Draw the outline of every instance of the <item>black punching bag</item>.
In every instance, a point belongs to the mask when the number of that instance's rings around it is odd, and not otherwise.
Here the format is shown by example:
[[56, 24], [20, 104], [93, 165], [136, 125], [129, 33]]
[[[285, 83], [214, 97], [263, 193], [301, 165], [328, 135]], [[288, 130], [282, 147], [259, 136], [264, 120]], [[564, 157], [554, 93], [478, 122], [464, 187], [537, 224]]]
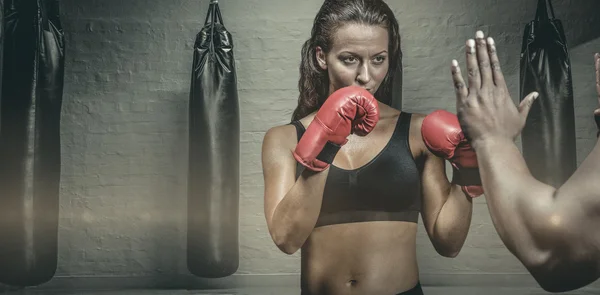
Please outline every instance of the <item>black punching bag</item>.
[[[2, 90], [1, 92], [2, 86], [2, 65], [3, 57], [4, 35], [4, 20], [5, 22], [4, 13], [4, 0], [0, 0], [0, 132], [1, 130], [1, 114]], [[1, 195], [0, 198], [1, 200]]]
[[231, 34], [225, 29], [217, 1], [211, 1], [204, 26], [196, 36], [194, 49], [189, 106], [189, 148], [188, 205], [187, 264], [190, 273], [200, 277], [214, 278], [228, 276], [236, 272], [239, 265], [238, 224], [240, 181], [239, 175], [240, 143], [240, 121], [235, 64]]
[[59, 187], [61, 167], [60, 128], [64, 67], [64, 38], [60, 20], [57, 0], [5, 0], [4, 5], [5, 16], [3, 74], [1, 104], [0, 157], [0, 283], [21, 287], [38, 285], [47, 282], [54, 276], [57, 265], [57, 247], [59, 204]]
[[577, 167], [574, 106], [571, 67], [566, 39], [561, 21], [555, 18], [553, 8], [550, 0], [539, 0], [535, 19], [526, 25], [524, 33], [521, 55], [520, 76], [520, 95], [521, 99], [533, 91], [537, 91], [540, 95], [532, 107], [525, 126], [522, 132], [522, 147], [525, 160], [533, 176], [544, 183], [557, 187], [561, 186], [574, 172]]

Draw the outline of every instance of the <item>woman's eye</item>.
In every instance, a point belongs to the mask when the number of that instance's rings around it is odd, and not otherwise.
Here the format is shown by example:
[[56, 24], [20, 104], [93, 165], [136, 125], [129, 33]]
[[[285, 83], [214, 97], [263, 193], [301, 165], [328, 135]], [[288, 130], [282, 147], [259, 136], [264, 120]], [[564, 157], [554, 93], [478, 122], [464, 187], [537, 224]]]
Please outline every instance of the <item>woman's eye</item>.
[[358, 60], [354, 57], [347, 57], [343, 59], [344, 62], [349, 64], [354, 63]]
[[383, 63], [385, 61], [385, 57], [381, 56], [379, 56], [375, 58], [375, 62], [378, 63]]

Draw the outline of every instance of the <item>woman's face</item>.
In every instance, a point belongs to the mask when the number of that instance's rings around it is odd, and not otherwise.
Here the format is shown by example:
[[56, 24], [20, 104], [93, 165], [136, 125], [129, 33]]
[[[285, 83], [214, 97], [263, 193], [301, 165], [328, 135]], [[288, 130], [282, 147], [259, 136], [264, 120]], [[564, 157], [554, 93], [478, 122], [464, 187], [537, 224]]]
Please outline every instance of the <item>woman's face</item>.
[[389, 39], [387, 29], [383, 27], [359, 24], [346, 24], [339, 28], [335, 33], [330, 51], [326, 53], [318, 46], [316, 51], [318, 64], [322, 69], [327, 70], [330, 82], [330, 93], [331, 93], [341, 88], [353, 85], [362, 87], [366, 89], [372, 94], [376, 92], [387, 74], [389, 66], [388, 51], [388, 45]]

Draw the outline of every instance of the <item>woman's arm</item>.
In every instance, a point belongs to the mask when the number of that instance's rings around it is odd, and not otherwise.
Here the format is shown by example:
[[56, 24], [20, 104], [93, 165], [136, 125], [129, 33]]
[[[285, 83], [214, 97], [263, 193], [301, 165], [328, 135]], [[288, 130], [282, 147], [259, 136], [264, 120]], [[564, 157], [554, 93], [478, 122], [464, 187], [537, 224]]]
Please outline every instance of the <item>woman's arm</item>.
[[293, 255], [304, 243], [313, 230], [318, 218], [321, 207], [325, 182], [329, 169], [319, 172], [314, 172], [305, 168], [300, 177], [296, 181], [295, 176], [297, 162], [291, 154], [296, 144], [289, 139], [289, 126], [282, 126], [273, 128], [266, 132], [263, 142], [262, 151], [262, 163], [265, 189], [264, 198], [264, 205], [265, 215], [270, 235], [279, 249], [285, 253]]
[[[439, 254], [446, 257], [456, 257], [462, 248], [466, 239], [470, 226], [472, 214], [472, 198], [465, 195], [459, 185], [455, 185], [450, 183], [447, 177], [445, 167], [445, 160], [432, 154], [425, 146], [419, 132], [413, 136], [414, 141], [419, 143], [424, 161], [421, 177], [422, 187], [422, 216], [427, 233], [434, 247]], [[417, 119], [417, 126], [419, 131], [423, 117], [421, 114]]]
[[[349, 86], [337, 90], [328, 97], [316, 114], [297, 143], [287, 139], [292, 126], [273, 128], [266, 133], [263, 143], [262, 160], [265, 183], [265, 213], [270, 232], [275, 242], [282, 251], [289, 254], [296, 252], [304, 243], [314, 228], [320, 212], [325, 183], [330, 165], [340, 148], [347, 142], [347, 138], [352, 132], [364, 136], [371, 132], [379, 120], [379, 109], [377, 100], [365, 89], [357, 86]], [[299, 179], [295, 182], [295, 169], [298, 160], [305, 168]], [[285, 128], [290, 128], [288, 132]]]

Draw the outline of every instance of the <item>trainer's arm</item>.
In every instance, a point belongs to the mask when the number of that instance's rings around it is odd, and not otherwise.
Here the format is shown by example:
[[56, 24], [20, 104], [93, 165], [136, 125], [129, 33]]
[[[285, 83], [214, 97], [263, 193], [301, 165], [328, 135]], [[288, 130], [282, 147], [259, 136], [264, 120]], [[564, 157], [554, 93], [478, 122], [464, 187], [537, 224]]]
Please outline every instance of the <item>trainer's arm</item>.
[[480, 172], [491, 217], [500, 237], [507, 247], [525, 266], [544, 289], [551, 292], [558, 292], [576, 289], [591, 283], [599, 277], [600, 225], [600, 144], [598, 143], [574, 174], [564, 185], [557, 189], [538, 181], [531, 175], [521, 154], [514, 142], [509, 139], [484, 139], [472, 143], [477, 153]]
[[317, 173], [305, 168], [297, 181], [295, 177], [296, 161], [292, 154], [295, 144], [286, 139], [285, 127], [274, 127], [265, 134], [262, 149], [262, 161], [265, 191], [264, 196], [264, 205], [265, 215], [270, 235], [279, 249], [287, 254], [293, 254], [302, 246], [314, 228], [320, 212], [325, 182], [329, 169]]

